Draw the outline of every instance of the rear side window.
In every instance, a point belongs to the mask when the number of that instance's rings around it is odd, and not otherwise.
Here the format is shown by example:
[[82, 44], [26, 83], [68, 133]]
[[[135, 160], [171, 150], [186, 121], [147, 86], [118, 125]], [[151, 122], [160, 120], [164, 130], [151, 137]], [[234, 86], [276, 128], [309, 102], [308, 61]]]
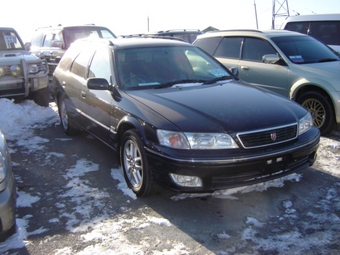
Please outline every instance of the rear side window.
[[287, 23], [284, 29], [298, 32], [310, 35], [322, 42], [328, 45], [340, 45], [340, 21], [308, 21], [304, 22], [291, 22]]
[[340, 45], [340, 21], [319, 21], [315, 22], [312, 22], [310, 28], [309, 34], [315, 38], [321, 41], [326, 44], [331, 45]]
[[194, 45], [199, 47], [205, 51], [209, 54], [213, 56], [217, 47], [220, 43], [223, 38], [221, 37], [213, 37], [211, 38], [197, 39], [194, 44]]
[[223, 38], [223, 39], [219, 46], [214, 55], [215, 57], [234, 58], [239, 59], [240, 57], [240, 52], [243, 39], [243, 37], [226, 37], [228, 38]]
[[290, 22], [288, 23], [287, 23], [284, 29], [287, 30], [293, 31], [301, 33], [308, 34], [309, 30], [310, 22]]

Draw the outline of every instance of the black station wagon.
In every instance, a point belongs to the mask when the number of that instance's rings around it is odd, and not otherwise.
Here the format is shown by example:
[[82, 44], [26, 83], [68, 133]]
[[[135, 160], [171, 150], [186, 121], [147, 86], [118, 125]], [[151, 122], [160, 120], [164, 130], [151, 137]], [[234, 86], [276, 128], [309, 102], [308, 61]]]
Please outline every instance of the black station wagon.
[[310, 113], [298, 104], [281, 96], [238, 80], [234, 75], [216, 60], [195, 46], [181, 41], [145, 38], [85, 40], [76, 41], [63, 57], [54, 73], [51, 91], [57, 102], [63, 130], [68, 135], [84, 129], [116, 151], [126, 182], [137, 196], [143, 196], [156, 192], [158, 185], [180, 192], [212, 192], [216, 190], [252, 184], [278, 178], [306, 168], [314, 163], [320, 136], [319, 130], [314, 126]]

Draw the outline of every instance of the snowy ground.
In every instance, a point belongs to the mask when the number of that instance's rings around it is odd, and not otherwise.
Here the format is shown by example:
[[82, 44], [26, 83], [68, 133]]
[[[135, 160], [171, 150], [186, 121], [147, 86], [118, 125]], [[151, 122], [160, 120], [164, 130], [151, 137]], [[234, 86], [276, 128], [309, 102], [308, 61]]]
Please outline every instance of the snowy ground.
[[[108, 219], [106, 209], [100, 203], [110, 195], [106, 192], [92, 187], [82, 177], [88, 173], [98, 171], [99, 165], [84, 158], [80, 158], [74, 166], [67, 170], [63, 177], [67, 183], [65, 188], [66, 192], [60, 195], [60, 201], [54, 205], [62, 213], [62, 217], [67, 219], [65, 226], [65, 230], [71, 233], [82, 233], [83, 242], [88, 244], [83, 250], [75, 252], [71, 247], [58, 248], [50, 253], [53, 254], [147, 254], [142, 252], [147, 244], [148, 240], [142, 240], [139, 245], [132, 244], [125, 237], [124, 233], [130, 229], [146, 230], [151, 227], [157, 227], [165, 229], [174, 227], [169, 220], [159, 215], [145, 215], [140, 218], [126, 219], [122, 213], [113, 219]], [[34, 135], [34, 129], [43, 129], [52, 125], [60, 125], [55, 104], [51, 103], [49, 108], [40, 107], [28, 100], [19, 104], [7, 99], [0, 99], [0, 127], [6, 138], [10, 147], [19, 146], [28, 153], [42, 150], [48, 140]], [[301, 254], [298, 252], [312, 246], [324, 245], [329, 240], [340, 239], [339, 235], [340, 227], [323, 230], [321, 234], [310, 235], [308, 239], [296, 241], [302, 234], [295, 230], [264, 238], [258, 234], [258, 230], [266, 226], [255, 217], [247, 217], [247, 227], [240, 234], [240, 240], [252, 240], [257, 247], [262, 247], [267, 250], [274, 249], [280, 254]], [[243, 194], [255, 192], [264, 192], [271, 187], [281, 188], [289, 181], [299, 182], [302, 177], [297, 173], [284, 178], [253, 186], [220, 191], [212, 194], [183, 194], [170, 197], [174, 202], [197, 197], [212, 197], [229, 200], [237, 200], [239, 194]], [[312, 212], [306, 213], [306, 217], [310, 218], [310, 228], [317, 227], [312, 225], [326, 222], [330, 226], [340, 226], [339, 212], [340, 210], [339, 181], [335, 187], [328, 188], [325, 197], [321, 198], [318, 204], [310, 206], [326, 208], [320, 215]], [[340, 178], [340, 150], [339, 133], [335, 132], [335, 139], [322, 137], [316, 165], [318, 169], [330, 175]], [[33, 216], [29, 214], [17, 219], [18, 232], [0, 244], [0, 254], [4, 253], [9, 250], [29, 246], [28, 237], [49, 231], [42, 227], [30, 232], [26, 231]], [[123, 190], [127, 201], [137, 199], [134, 195], [126, 186], [120, 171], [111, 168], [111, 177], [119, 182], [117, 189]], [[18, 191], [17, 207], [30, 207], [40, 199], [39, 195]], [[176, 241], [166, 250], [155, 254], [192, 254], [184, 242]], [[285, 209], [285, 214], [280, 216], [276, 221], [281, 221], [297, 217], [298, 211], [294, 206], [294, 201], [286, 200], [282, 205]], [[51, 151], [46, 151], [46, 163], [52, 158], [63, 158], [65, 155]], [[62, 210], [69, 199], [75, 203], [72, 214]], [[231, 239], [230, 233], [216, 233], [216, 237], [222, 242]], [[91, 217], [91, 211], [95, 208], [101, 208], [102, 214], [96, 218]], [[234, 249], [212, 252], [218, 254], [234, 254]], [[326, 213], [331, 204], [336, 209], [338, 213]], [[58, 224], [60, 220], [57, 216], [49, 220], [49, 222]], [[22, 182], [21, 177], [14, 172], [17, 183]], [[13, 162], [13, 169], [21, 162]], [[129, 208], [120, 208], [124, 210], [129, 211]], [[54, 239], [53, 235], [47, 238]], [[81, 220], [77, 216], [82, 215]], [[287, 251], [294, 246], [293, 250]]]

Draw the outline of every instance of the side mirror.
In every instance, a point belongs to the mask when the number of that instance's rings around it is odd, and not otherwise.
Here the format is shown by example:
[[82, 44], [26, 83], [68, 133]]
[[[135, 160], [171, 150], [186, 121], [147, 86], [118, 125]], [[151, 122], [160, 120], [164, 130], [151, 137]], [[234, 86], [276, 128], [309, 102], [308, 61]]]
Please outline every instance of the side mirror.
[[234, 76], [238, 78], [239, 74], [239, 71], [237, 67], [230, 67], [229, 69]]
[[107, 80], [103, 78], [91, 78], [87, 80], [87, 86], [89, 89], [96, 90], [109, 90], [110, 85], [109, 84]]
[[31, 42], [26, 42], [25, 45], [24, 45], [26, 50], [29, 51], [31, 50]]
[[280, 59], [280, 57], [278, 55], [274, 54], [267, 54], [262, 57], [262, 62], [270, 64], [274, 64], [278, 62]]
[[63, 42], [60, 40], [53, 40], [52, 43], [52, 45], [50, 46], [62, 49], [63, 45]]

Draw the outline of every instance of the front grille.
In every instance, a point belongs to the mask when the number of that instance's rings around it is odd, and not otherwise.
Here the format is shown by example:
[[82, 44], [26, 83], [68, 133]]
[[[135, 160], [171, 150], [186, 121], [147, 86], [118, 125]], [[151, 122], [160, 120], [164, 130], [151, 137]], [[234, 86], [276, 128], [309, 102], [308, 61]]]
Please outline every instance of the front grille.
[[278, 127], [270, 129], [261, 130], [249, 132], [242, 133], [238, 133], [237, 136], [243, 147], [248, 149], [251, 148], [256, 148], [268, 146], [277, 144], [295, 139], [297, 136], [297, 124], [293, 124], [291, 125]]
[[303, 169], [311, 163], [308, 155], [304, 157], [299, 159], [293, 160], [289, 158], [283, 158], [282, 161], [276, 162], [274, 158], [271, 164], [264, 165], [259, 165], [253, 168], [245, 168], [248, 170], [229, 172], [228, 174], [213, 176], [212, 183], [213, 189], [222, 189], [235, 187], [248, 185], [266, 181], [284, 176], [292, 173], [297, 172]]

